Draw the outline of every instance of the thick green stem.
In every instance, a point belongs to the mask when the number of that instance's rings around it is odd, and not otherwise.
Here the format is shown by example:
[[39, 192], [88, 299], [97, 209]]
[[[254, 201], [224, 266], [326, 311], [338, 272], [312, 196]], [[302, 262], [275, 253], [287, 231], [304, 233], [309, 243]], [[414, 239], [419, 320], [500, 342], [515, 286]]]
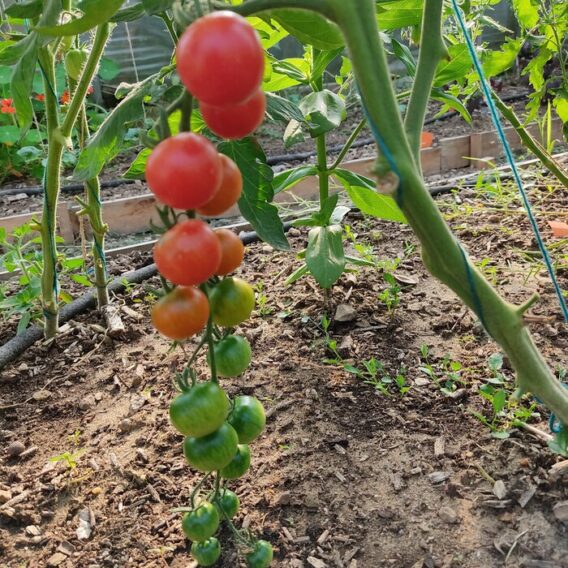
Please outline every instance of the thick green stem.
[[442, 33], [442, 24], [443, 0], [425, 0], [424, 6], [421, 37], [421, 44], [415, 78], [405, 118], [405, 128], [411, 147], [417, 167], [421, 169], [420, 155], [421, 143], [421, 136], [434, 78], [439, 61], [448, 54], [444, 44]]
[[86, 94], [96, 70], [109, 34], [109, 23], [98, 26], [92, 49], [64, 120], [60, 128], [58, 102], [55, 90], [56, 83], [54, 66], [55, 60], [53, 52], [49, 46], [42, 47], [38, 53], [43, 72], [48, 140], [48, 155], [45, 176], [45, 190], [41, 232], [44, 263], [42, 277], [42, 297], [44, 316], [44, 334], [47, 339], [56, 336], [58, 325], [58, 305], [57, 296], [58, 288], [56, 267], [57, 251], [55, 236], [57, 204], [60, 190], [61, 160], [64, 147], [70, 144], [71, 133], [81, 110]]
[[512, 108], [504, 103], [494, 91], [493, 98], [496, 105], [504, 117], [515, 129], [525, 145], [541, 162], [564, 186], [568, 188], [568, 174], [554, 159], [546, 150], [527, 130], [517, 116]]
[[48, 144], [48, 152], [44, 184], [44, 197], [41, 227], [41, 233], [43, 264], [41, 283], [42, 289], [42, 304], [44, 316], [44, 335], [46, 339], [54, 338], [58, 329], [58, 287], [57, 272], [56, 219], [57, 204], [60, 188], [60, 169], [63, 147], [57, 135], [59, 126], [58, 102], [56, 93], [52, 90], [55, 85], [55, 77], [54, 56], [49, 47], [45, 46], [39, 50], [39, 60], [42, 68], [43, 76]]
[[319, 186], [319, 191], [320, 209], [322, 208], [324, 203], [329, 198], [329, 171], [327, 165], [327, 148], [325, 134], [322, 134], [316, 138], [317, 150], [317, 162]]

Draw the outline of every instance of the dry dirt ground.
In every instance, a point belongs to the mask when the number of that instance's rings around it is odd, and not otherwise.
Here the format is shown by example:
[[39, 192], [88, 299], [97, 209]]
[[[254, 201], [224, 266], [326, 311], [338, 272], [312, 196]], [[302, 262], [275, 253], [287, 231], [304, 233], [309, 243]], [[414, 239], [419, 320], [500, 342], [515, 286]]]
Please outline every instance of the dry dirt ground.
[[[249, 247], [241, 275], [262, 290], [254, 317], [242, 329], [253, 345], [254, 363], [241, 378], [222, 381], [230, 395], [255, 393], [270, 413], [265, 434], [253, 445], [253, 466], [247, 475], [231, 485], [242, 499], [237, 524], [247, 526], [275, 546], [275, 566], [317, 568], [523, 567], [556, 568], [568, 567], [568, 527], [557, 504], [568, 499], [568, 476], [552, 477], [549, 469], [560, 459], [539, 439], [520, 429], [512, 429], [508, 439], [496, 439], [471, 411], [492, 419], [491, 406], [480, 397], [479, 388], [493, 376], [486, 362], [498, 349], [459, 300], [425, 273], [410, 229], [352, 214], [345, 218], [361, 244], [370, 247], [378, 265], [344, 275], [333, 289], [329, 306], [310, 278], [286, 288], [283, 281], [300, 263], [291, 253], [275, 252], [262, 243]], [[187, 357], [181, 350], [170, 352], [168, 343], [153, 331], [148, 316], [153, 280], [114, 300], [122, 307], [128, 334], [115, 340], [106, 336], [97, 313], [90, 313], [67, 325], [54, 345], [37, 344], [0, 376], [0, 566], [12, 568], [53, 566], [80, 568], [193, 566], [175, 507], [184, 506], [198, 477], [185, 462], [181, 450], [181, 438], [168, 423], [167, 409], [174, 392], [171, 378]], [[536, 250], [529, 228], [512, 193], [502, 193], [498, 199], [466, 190], [457, 198], [447, 195], [442, 203], [450, 222], [477, 263], [485, 260], [485, 270], [512, 302], [522, 302], [536, 289], [543, 299], [532, 311], [535, 339], [554, 369], [568, 368], [568, 333], [543, 270], [526, 279], [530, 269], [540, 266], [523, 252]], [[567, 195], [535, 187], [532, 194], [548, 243], [555, 243], [545, 226], [546, 213], [567, 211]], [[382, 271], [397, 257], [401, 260], [395, 272], [401, 283], [400, 305], [392, 315], [378, 296], [387, 288]], [[223, 556], [217, 565], [229, 568], [242, 566], [228, 530], [222, 529]], [[374, 359], [382, 365], [376, 386], [344, 367], [362, 369]], [[116, 259], [114, 272], [150, 263], [149, 254]], [[556, 247], [561, 285], [567, 290], [566, 248]], [[548, 413], [538, 407], [528, 423], [546, 431]], [[296, 253], [306, 245], [306, 231], [294, 229], [290, 240]], [[402, 373], [408, 393], [380, 379]], [[498, 417], [495, 424], [504, 429], [516, 408], [506, 407], [507, 417]], [[326, 309], [331, 318], [327, 342], [320, 318]], [[502, 373], [510, 390], [514, 379], [505, 359]], [[340, 323], [335, 316], [339, 304], [343, 312], [350, 321]], [[434, 374], [429, 377], [422, 369], [430, 364]]]

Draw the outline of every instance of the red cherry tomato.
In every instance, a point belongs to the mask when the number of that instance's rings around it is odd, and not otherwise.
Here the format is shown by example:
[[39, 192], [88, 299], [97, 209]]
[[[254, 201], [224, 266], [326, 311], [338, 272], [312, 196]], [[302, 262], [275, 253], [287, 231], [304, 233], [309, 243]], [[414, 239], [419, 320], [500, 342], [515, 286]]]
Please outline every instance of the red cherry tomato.
[[264, 53], [258, 35], [252, 26], [241, 16], [228, 11], [219, 11], [200, 18], [188, 27], [181, 37], [176, 50], [177, 70], [181, 80], [194, 97], [206, 103], [221, 106], [237, 104], [249, 98], [259, 87], [263, 79], [264, 67]]
[[211, 200], [203, 206], [196, 210], [200, 215], [209, 216], [220, 215], [232, 207], [239, 199], [242, 191], [243, 183], [242, 176], [238, 167], [231, 159], [224, 155], [220, 154], [222, 165], [223, 174], [220, 188]]
[[149, 157], [146, 166], [146, 178], [149, 186], [158, 199], [165, 204], [178, 209], [194, 209], [203, 205], [212, 199], [220, 186], [222, 178], [222, 162], [213, 144], [201, 135], [185, 132], [166, 139], [158, 144]]
[[221, 246], [218, 238], [210, 227], [204, 222], [200, 220], [190, 219], [176, 225], [167, 231], [154, 246], [154, 259], [159, 271], [165, 278], [178, 285], [186, 286], [197, 285], [207, 280], [215, 274], [221, 262]]
[[263, 91], [258, 90], [251, 98], [243, 102], [233, 106], [226, 106], [222, 107], [201, 103], [200, 108], [203, 118], [210, 130], [219, 136], [226, 139], [237, 139], [242, 138], [251, 134], [262, 124], [266, 108], [266, 98]]
[[193, 287], [178, 287], [159, 300], [152, 309], [152, 322], [160, 333], [173, 340], [184, 340], [194, 335], [203, 329], [207, 323], [210, 311], [206, 295], [198, 289]]
[[238, 268], [242, 262], [244, 257], [244, 245], [241, 240], [233, 231], [226, 229], [217, 229], [215, 233], [220, 242], [221, 250], [221, 261], [219, 266], [216, 271], [216, 275], [226, 275], [232, 272]]

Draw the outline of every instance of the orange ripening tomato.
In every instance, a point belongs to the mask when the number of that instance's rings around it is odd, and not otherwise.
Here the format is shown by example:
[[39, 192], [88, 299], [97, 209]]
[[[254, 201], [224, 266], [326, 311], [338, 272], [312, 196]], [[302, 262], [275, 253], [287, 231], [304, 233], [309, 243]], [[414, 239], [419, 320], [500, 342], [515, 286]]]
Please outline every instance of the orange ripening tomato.
[[220, 242], [221, 250], [221, 262], [215, 274], [222, 276], [229, 274], [238, 268], [242, 262], [244, 257], [244, 245], [239, 237], [233, 232], [227, 229], [217, 229], [215, 233]]
[[234, 105], [248, 99], [259, 87], [263, 79], [264, 69], [264, 52], [258, 34], [245, 18], [229, 11], [218, 11], [200, 18], [190, 25], [182, 35], [176, 49], [176, 63], [178, 74], [182, 82], [195, 98], [206, 103], [219, 106]]
[[196, 209], [211, 200], [220, 187], [222, 176], [222, 167], [220, 158], [213, 144], [203, 136], [194, 133], [182, 132], [159, 143], [148, 158], [146, 166], [146, 179], [151, 190], [161, 202], [174, 208], [187, 210]]
[[222, 179], [220, 188], [211, 200], [196, 210], [200, 215], [207, 216], [214, 216], [219, 215], [230, 209], [239, 200], [243, 186], [243, 182], [241, 172], [233, 160], [222, 154], [219, 154], [222, 165]]
[[157, 302], [152, 309], [152, 321], [157, 330], [168, 338], [175, 340], [184, 340], [200, 332], [207, 323], [210, 311], [208, 300], [205, 294], [196, 287], [177, 287]]
[[262, 90], [258, 90], [252, 97], [243, 102], [233, 106], [226, 106], [222, 107], [201, 103], [200, 108], [204, 121], [211, 131], [221, 137], [227, 139], [238, 139], [243, 138], [253, 133], [263, 122], [266, 109], [266, 96]]
[[153, 253], [158, 270], [165, 278], [177, 285], [188, 286], [201, 284], [215, 274], [221, 262], [221, 246], [218, 238], [210, 227], [204, 222], [200, 220], [190, 219], [177, 224], [166, 232], [155, 245]]

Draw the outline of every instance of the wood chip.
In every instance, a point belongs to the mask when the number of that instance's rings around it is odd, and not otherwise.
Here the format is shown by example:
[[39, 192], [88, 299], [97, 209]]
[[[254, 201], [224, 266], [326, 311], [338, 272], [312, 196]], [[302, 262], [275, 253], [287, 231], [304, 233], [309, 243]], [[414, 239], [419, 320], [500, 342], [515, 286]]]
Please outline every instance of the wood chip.
[[493, 493], [497, 498], [501, 500], [505, 498], [507, 494], [507, 490], [505, 485], [503, 481], [501, 480], [497, 480], [494, 485], [493, 488]]
[[287, 400], [281, 402], [270, 408], [266, 411], [266, 418], [268, 419], [274, 414], [279, 411], [287, 408], [292, 405], [294, 401], [292, 400]]
[[519, 504], [522, 508], [525, 508], [526, 506], [534, 496], [537, 490], [537, 486], [535, 485], [530, 485], [521, 495], [517, 500]]
[[434, 451], [435, 457], [440, 457], [444, 455], [445, 453], [445, 441], [443, 437], [438, 437], [434, 442]]
[[330, 533], [331, 532], [327, 529], [323, 531], [322, 534], [318, 537], [317, 542], [319, 545], [323, 545], [327, 540], [329, 537]]
[[316, 557], [310, 556], [307, 559], [308, 564], [314, 568], [327, 568], [327, 564], [322, 560]]

